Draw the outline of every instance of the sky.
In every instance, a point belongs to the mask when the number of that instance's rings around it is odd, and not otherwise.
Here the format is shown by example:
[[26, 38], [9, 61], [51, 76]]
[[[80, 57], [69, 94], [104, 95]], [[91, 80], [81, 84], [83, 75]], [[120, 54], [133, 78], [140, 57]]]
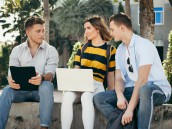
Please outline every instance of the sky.
[[[8, 40], [14, 41], [16, 36], [19, 34], [15, 32], [11, 33], [6, 33], [6, 34], [4, 38], [3, 34], [5, 31], [5, 29], [4, 31], [0, 25], [0, 41], [3, 42], [7, 41]], [[14, 36], [13, 37], [13, 35], [14, 35]]]
[[[4, 41], [3, 42], [9, 39], [9, 40], [12, 39], [10, 34], [8, 34], [4, 37], [3, 35], [4, 31], [2, 28], [1, 23], [0, 25], [0, 41]], [[0, 0], [0, 8], [4, 3], [4, 1], [2, 0]]]
[[[0, 25], [0, 41], [4, 42], [8, 40], [14, 41], [16, 36], [20, 33], [17, 32], [7, 33], [6, 34], [4, 37], [3, 34], [4, 32], [8, 30], [9, 29], [2, 29], [1, 22]], [[11, 18], [7, 20], [9, 21], [7, 22], [11, 21], [12, 21], [13, 18]], [[11, 22], [9, 22], [11, 23], [13, 22]]]
[[[6, 33], [6, 34], [4, 37], [3, 34], [7, 29], [2, 29], [1, 22], [0, 24], [0, 42], [4, 42], [8, 40], [14, 41], [16, 36], [19, 34], [15, 32], [10, 33]], [[13, 17], [12, 17], [8, 19], [7, 22], [12, 23], [13, 19]], [[0, 7], [4, 4], [4, 0], [0, 0]], [[13, 34], [14, 36], [15, 37], [12, 36]]]

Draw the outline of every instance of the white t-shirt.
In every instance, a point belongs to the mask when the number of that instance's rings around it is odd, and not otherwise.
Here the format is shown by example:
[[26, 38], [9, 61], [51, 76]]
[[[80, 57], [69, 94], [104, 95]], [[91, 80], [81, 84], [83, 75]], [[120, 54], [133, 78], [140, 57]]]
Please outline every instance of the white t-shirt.
[[[153, 43], [148, 40], [141, 37], [135, 34], [133, 34], [132, 38], [128, 47], [128, 52], [126, 46], [122, 43], [118, 48], [116, 54], [116, 69], [119, 69], [121, 72], [122, 77], [125, 84], [125, 87], [132, 87], [129, 84], [133, 83], [134, 84], [138, 78], [138, 70], [140, 66], [151, 64], [151, 68], [150, 73], [148, 77], [148, 82], [152, 82], [159, 87], [160, 87], [165, 94], [167, 99], [166, 100], [166, 101], [170, 98], [171, 94], [171, 87], [168, 81], [164, 72], [160, 58], [157, 50]], [[127, 60], [128, 56], [130, 59], [130, 64], [132, 65], [133, 69], [133, 73], [129, 72], [128, 67]], [[125, 78], [128, 76], [130, 79]], [[129, 55], [128, 53], [129, 51]]]

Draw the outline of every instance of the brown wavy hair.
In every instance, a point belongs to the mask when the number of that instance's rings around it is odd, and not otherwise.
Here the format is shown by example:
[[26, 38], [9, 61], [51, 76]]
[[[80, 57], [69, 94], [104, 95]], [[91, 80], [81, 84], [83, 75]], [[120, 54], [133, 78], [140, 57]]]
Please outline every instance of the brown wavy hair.
[[45, 21], [41, 18], [36, 16], [32, 16], [30, 17], [25, 21], [25, 25], [24, 26], [26, 31], [29, 27], [31, 27], [36, 24], [41, 24], [41, 25], [45, 23]]
[[99, 30], [100, 34], [102, 39], [106, 41], [110, 41], [112, 38], [109, 31], [107, 24], [106, 24], [104, 19], [101, 17], [97, 15], [93, 15], [95, 16], [88, 17], [85, 19], [84, 24], [87, 22], [90, 22], [91, 25], [98, 30]]

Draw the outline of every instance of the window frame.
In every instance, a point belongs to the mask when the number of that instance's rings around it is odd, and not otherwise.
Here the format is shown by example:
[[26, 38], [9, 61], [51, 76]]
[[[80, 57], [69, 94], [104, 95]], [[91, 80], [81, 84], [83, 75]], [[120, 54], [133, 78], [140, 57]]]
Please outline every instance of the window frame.
[[[154, 11], [154, 25], [164, 25], [164, 7], [162, 6], [156, 6], [158, 7], [154, 7], [154, 9], [157, 8], [162, 8], [162, 11]], [[156, 12], [162, 12], [162, 23], [156, 23]], [[140, 17], [139, 12], [140, 14], [139, 5], [138, 8], [138, 25], [140, 25], [140, 20], [139, 22]]]
[[[162, 11], [154, 11], [155, 17], [155, 25], [164, 25], [164, 7], [160, 6], [162, 7], [154, 7], [154, 9], [157, 8], [162, 8]], [[159, 23], [156, 23], [156, 12], [162, 14], [162, 16], [160, 16], [160, 20], [163, 22]]]

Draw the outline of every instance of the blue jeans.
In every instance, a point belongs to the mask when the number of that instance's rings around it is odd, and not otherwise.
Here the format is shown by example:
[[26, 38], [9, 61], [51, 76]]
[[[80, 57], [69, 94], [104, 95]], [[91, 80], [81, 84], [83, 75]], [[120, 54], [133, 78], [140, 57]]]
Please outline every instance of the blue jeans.
[[7, 86], [4, 88], [0, 97], [0, 129], [5, 129], [6, 124], [8, 119], [9, 114], [12, 103], [29, 102], [40, 102], [39, 110], [40, 114], [40, 118], [41, 126], [49, 127], [51, 122], [51, 118], [53, 109], [54, 98], [53, 97], [53, 89], [54, 91], [53, 85], [51, 82], [47, 81], [43, 81], [39, 87], [38, 91], [25, 91], [15, 90], [11, 88], [9, 87], [11, 86]]
[[[153, 111], [153, 107], [156, 106], [161, 105], [165, 102], [166, 98], [165, 94], [163, 92], [158, 86], [151, 84], [152, 85], [147, 84], [143, 86], [140, 91], [139, 101], [138, 118], [138, 129], [150, 129], [150, 127]], [[101, 92], [94, 96], [94, 102], [97, 108], [102, 112], [104, 116], [108, 119], [111, 113], [113, 112], [117, 105], [117, 97], [115, 91], [107, 91], [105, 92]], [[134, 87], [128, 87], [130, 88], [125, 88], [124, 95], [127, 100], [130, 101], [133, 91]]]

